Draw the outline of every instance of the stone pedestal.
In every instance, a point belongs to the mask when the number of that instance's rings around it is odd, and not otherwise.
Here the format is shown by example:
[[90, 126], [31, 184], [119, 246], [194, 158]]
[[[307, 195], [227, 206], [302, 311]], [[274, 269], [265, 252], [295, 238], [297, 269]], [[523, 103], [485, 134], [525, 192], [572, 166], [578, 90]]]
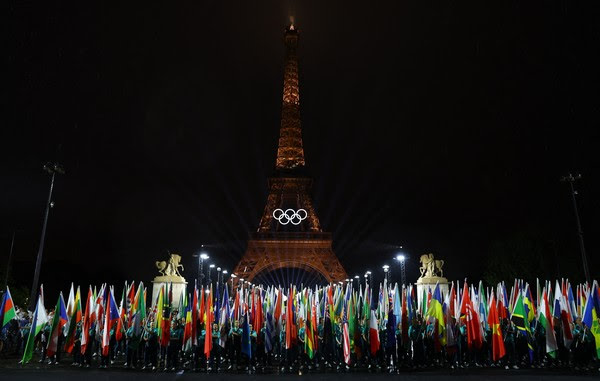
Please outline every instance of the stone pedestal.
[[153, 279], [152, 306], [153, 308], [155, 306], [161, 287], [165, 285], [165, 292], [167, 289], [167, 284], [171, 288], [172, 286], [172, 307], [175, 309], [179, 309], [179, 305], [182, 292], [184, 293], [187, 292], [187, 283], [184, 277], [174, 275], [170, 276], [158, 276]]
[[449, 291], [449, 284], [447, 279], [443, 277], [431, 276], [433, 277], [422, 277], [417, 280], [417, 298], [419, 305], [422, 303], [423, 295], [424, 291], [426, 296], [429, 289], [433, 295], [436, 284], [439, 284], [440, 289], [443, 301], [446, 295]]

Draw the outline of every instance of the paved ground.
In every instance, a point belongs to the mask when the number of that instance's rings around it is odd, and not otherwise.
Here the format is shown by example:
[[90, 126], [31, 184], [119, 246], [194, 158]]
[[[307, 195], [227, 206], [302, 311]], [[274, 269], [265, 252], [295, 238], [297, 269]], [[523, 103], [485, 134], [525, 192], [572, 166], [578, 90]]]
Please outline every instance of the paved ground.
[[571, 380], [600, 380], [600, 372], [586, 372], [552, 371], [536, 369], [519, 370], [487, 369], [474, 369], [454, 371], [446, 370], [428, 370], [395, 374], [359, 372], [343, 373], [310, 373], [301, 375], [295, 374], [251, 374], [211, 373], [169, 372], [171, 373], [155, 372], [131, 371], [115, 368], [106, 370], [59, 367], [47, 367], [30, 364], [24, 368], [12, 367], [0, 367], [0, 380], [20, 381], [25, 380], [58, 380], [62, 381], [77, 380], [93, 381], [97, 380], [107, 381], [156, 380], [276, 380], [284, 379], [295, 380], [315, 380], [320, 381], [337, 379], [361, 381], [377, 379], [377, 380], [436, 381], [444, 380], [463, 381], [496, 380], [526, 381]]

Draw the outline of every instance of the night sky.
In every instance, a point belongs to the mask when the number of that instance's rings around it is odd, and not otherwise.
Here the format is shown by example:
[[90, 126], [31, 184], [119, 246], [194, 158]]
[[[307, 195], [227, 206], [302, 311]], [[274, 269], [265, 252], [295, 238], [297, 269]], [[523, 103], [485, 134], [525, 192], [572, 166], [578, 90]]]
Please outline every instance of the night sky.
[[[295, 14], [300, 37], [301, 107], [305, 153], [309, 172], [314, 178], [314, 202], [324, 228], [333, 233], [335, 251], [350, 275], [391, 263], [399, 244], [410, 257], [407, 269], [409, 281], [417, 280], [418, 255], [429, 252], [446, 261], [445, 272], [450, 279], [480, 279], [495, 245], [523, 236], [540, 246], [551, 276], [582, 277], [573, 210], [567, 185], [558, 179], [569, 172], [582, 173], [578, 198], [592, 276], [598, 277], [600, 194], [598, 147], [600, 111], [600, 12], [573, 1], [484, 2], [480, 1], [409, 2], [395, 1], [309, 1], [297, 1]], [[8, 258], [12, 231], [17, 230], [12, 273], [17, 283], [30, 286], [49, 183], [43, 163], [58, 160], [68, 173], [57, 178], [41, 277], [47, 287], [66, 289], [72, 280], [83, 285], [105, 281], [121, 284], [125, 279], [150, 281], [155, 274], [154, 260], [166, 259], [166, 250], [183, 254], [187, 278], [195, 277], [193, 254], [204, 244], [216, 264], [232, 270], [244, 251], [249, 232], [255, 231], [266, 201], [267, 179], [274, 171], [281, 105], [284, 47], [282, 39], [287, 20], [286, 1], [181, 1], [165, 3], [41, 2], [11, 2], [6, 7], [5, 73], [1, 137], [0, 258]]]

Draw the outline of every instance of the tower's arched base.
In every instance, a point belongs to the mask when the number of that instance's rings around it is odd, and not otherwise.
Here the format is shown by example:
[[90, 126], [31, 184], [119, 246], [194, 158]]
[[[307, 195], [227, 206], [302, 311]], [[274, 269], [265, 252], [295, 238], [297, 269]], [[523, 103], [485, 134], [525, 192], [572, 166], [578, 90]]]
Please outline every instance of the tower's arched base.
[[297, 269], [320, 274], [328, 282], [336, 282], [345, 280], [348, 276], [333, 251], [331, 235], [327, 233], [311, 233], [275, 232], [273, 233], [256, 233], [248, 242], [248, 246], [244, 255], [233, 272], [237, 277], [235, 281], [243, 280], [253, 282], [258, 274], [265, 274], [280, 269]]

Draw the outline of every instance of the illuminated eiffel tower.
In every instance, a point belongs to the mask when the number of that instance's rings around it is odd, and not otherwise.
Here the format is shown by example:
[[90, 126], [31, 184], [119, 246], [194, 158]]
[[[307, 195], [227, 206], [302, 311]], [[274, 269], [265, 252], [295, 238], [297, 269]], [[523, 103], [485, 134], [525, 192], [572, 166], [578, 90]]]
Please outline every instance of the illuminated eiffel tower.
[[[309, 273], [320, 275], [326, 282], [338, 282], [347, 278], [347, 274], [333, 251], [331, 233], [323, 232], [310, 195], [313, 180], [305, 175], [305, 161], [302, 141], [297, 50], [298, 42], [298, 32], [292, 21], [285, 30], [284, 41], [286, 47], [281, 121], [280, 132], [274, 176], [268, 179], [269, 195], [257, 232], [251, 235], [244, 255], [233, 272], [240, 279], [252, 282], [257, 276], [263, 280], [262, 276], [280, 269], [299, 269]], [[273, 277], [271, 283], [279, 282], [286, 285], [295, 280], [285, 276], [283, 270], [280, 276]]]

